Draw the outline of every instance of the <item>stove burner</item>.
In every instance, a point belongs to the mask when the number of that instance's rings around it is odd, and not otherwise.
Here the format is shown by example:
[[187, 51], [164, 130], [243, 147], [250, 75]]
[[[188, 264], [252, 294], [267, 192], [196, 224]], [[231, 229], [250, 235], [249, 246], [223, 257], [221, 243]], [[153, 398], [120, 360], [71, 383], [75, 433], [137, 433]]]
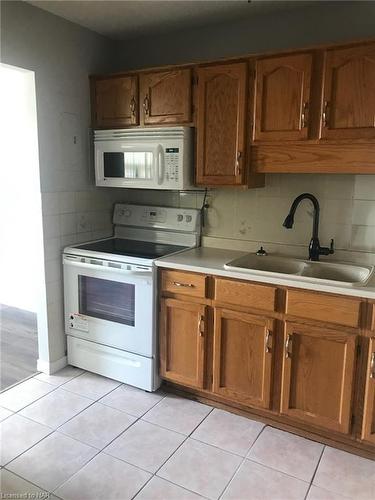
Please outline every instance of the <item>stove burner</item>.
[[74, 247], [79, 249], [111, 254], [115, 254], [124, 256], [144, 258], [151, 259], [155, 259], [175, 252], [184, 250], [189, 247], [168, 244], [116, 238], [111, 238], [111, 239], [81, 245]]

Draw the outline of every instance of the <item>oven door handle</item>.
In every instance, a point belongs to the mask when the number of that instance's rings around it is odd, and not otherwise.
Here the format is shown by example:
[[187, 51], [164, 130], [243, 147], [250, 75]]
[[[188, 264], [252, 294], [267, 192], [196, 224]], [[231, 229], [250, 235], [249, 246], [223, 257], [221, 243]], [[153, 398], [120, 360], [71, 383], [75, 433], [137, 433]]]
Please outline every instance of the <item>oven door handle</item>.
[[89, 263], [79, 262], [70, 259], [64, 256], [63, 260], [63, 264], [83, 269], [99, 270], [107, 272], [107, 271], [112, 272], [131, 275], [136, 276], [140, 276], [144, 277], [147, 274], [151, 276], [152, 274], [152, 269], [142, 269], [141, 267], [134, 270], [121, 269], [115, 267], [103, 266]]

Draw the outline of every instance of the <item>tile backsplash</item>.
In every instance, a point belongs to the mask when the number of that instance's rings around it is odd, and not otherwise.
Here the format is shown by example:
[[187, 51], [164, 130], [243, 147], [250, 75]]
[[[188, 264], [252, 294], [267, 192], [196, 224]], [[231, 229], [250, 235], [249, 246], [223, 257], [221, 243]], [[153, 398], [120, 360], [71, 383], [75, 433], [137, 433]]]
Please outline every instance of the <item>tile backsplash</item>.
[[[312, 232], [312, 204], [307, 200], [302, 202], [296, 212], [294, 228], [287, 230], [281, 225], [295, 197], [304, 192], [310, 192], [318, 198], [320, 205], [320, 221], [319, 238], [322, 246], [328, 246], [332, 237], [335, 241], [336, 254], [334, 258], [375, 263], [375, 176], [367, 175], [360, 175], [270, 174], [266, 176], [266, 187], [252, 190], [220, 189], [209, 190], [207, 199], [210, 206], [206, 215], [206, 223], [203, 229], [203, 245], [253, 251], [261, 244], [271, 252], [285, 253], [306, 256], [307, 248]], [[117, 199], [130, 202], [200, 208], [204, 194], [128, 190], [126, 194], [119, 193]]]

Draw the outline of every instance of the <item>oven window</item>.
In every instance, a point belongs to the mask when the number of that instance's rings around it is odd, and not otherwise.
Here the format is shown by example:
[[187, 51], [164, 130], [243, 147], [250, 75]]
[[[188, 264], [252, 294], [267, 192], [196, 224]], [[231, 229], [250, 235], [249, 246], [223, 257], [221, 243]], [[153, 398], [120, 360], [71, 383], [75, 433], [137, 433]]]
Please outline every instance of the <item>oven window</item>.
[[103, 156], [104, 166], [104, 178], [124, 178], [124, 154], [121, 152], [104, 152]]
[[135, 285], [85, 276], [79, 275], [79, 310], [80, 314], [131, 326], [135, 326]]
[[124, 177], [127, 179], [140, 179], [147, 180], [152, 179], [153, 156], [153, 152], [123, 152], [124, 157], [125, 171]]

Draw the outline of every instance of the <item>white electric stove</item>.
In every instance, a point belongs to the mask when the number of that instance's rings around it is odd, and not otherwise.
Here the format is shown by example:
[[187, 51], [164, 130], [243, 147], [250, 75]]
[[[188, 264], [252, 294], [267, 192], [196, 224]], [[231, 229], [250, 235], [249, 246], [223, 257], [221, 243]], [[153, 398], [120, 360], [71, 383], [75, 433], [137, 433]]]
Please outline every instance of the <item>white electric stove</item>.
[[157, 294], [155, 260], [161, 257], [195, 247], [200, 245], [200, 210], [123, 204], [116, 204], [113, 215], [114, 229], [113, 237], [65, 248], [63, 255], [64, 277], [65, 321], [69, 364], [100, 374], [149, 391], [159, 388], [156, 328], [156, 298]]

